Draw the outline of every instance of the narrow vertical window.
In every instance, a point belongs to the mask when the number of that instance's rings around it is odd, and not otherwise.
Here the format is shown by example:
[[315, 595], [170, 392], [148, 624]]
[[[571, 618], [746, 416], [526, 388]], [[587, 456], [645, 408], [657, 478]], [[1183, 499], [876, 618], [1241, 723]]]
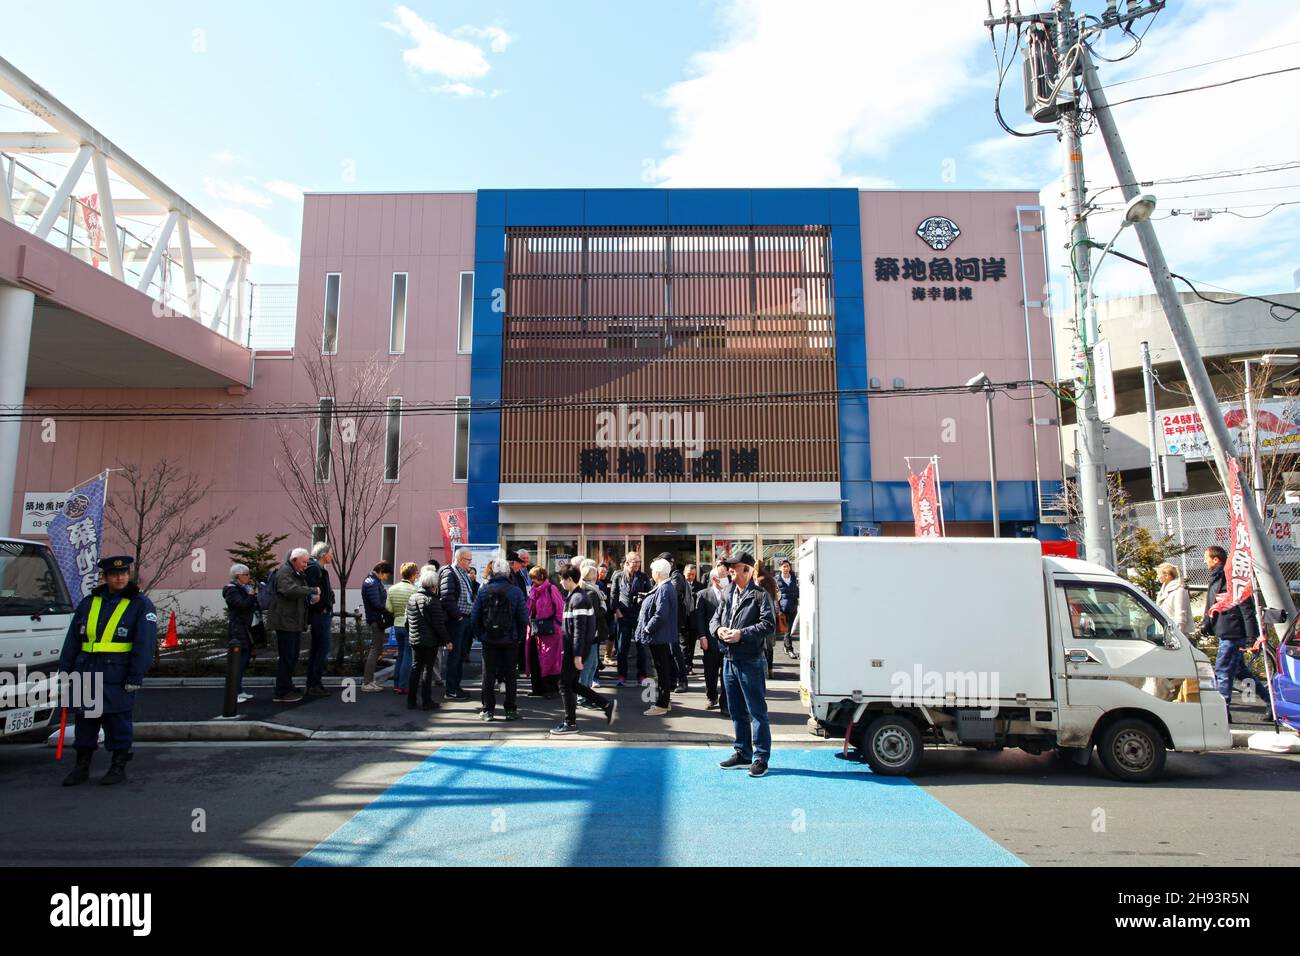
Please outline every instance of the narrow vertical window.
[[327, 273], [326, 278], [325, 298], [323, 318], [322, 354], [333, 354], [337, 353], [341, 279], [341, 273]]
[[467, 481], [468, 473], [469, 437], [470, 413], [470, 397], [461, 396], [456, 399], [457, 406], [454, 457], [454, 481]]
[[325, 525], [312, 525], [312, 535], [313, 545], [327, 541], [327, 530]]
[[383, 525], [381, 533], [381, 559], [389, 563], [391, 567], [396, 568], [397, 564], [395, 558], [397, 525]]
[[324, 397], [319, 400], [319, 408], [316, 441], [316, 480], [321, 483], [330, 481], [332, 449], [332, 415], [334, 404], [334, 399]]
[[387, 423], [385, 448], [384, 481], [395, 482], [399, 479], [402, 399], [398, 397], [390, 397], [387, 401]]
[[393, 273], [390, 333], [390, 354], [398, 354], [405, 352], [405, 342], [407, 303], [407, 273]]
[[472, 351], [474, 287], [474, 272], [460, 272], [459, 295], [458, 353], [467, 354]]

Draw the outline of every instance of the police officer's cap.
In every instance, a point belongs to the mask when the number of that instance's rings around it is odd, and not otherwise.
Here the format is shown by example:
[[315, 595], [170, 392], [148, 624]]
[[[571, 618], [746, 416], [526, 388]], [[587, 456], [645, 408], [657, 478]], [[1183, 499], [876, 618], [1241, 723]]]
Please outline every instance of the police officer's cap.
[[128, 572], [131, 565], [134, 559], [130, 556], [112, 556], [101, 559], [98, 563], [98, 567], [106, 574]]

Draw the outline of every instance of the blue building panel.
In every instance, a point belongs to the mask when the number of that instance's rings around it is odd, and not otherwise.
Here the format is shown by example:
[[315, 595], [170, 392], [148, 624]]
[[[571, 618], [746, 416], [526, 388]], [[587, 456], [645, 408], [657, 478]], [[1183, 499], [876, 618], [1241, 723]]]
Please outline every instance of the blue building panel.
[[[869, 457], [862, 462], [866, 470], [856, 471], [845, 457], [844, 446], [849, 443], [866, 443], [870, 441], [868, 411], [868, 401], [866, 396], [849, 396], [841, 396], [838, 404], [839, 418], [839, 433], [841, 445], [842, 478], [850, 480], [866, 480], [870, 478], [870, 462]], [[839, 388], [844, 391], [848, 386], [841, 381]]]
[[855, 227], [859, 226], [860, 220], [860, 199], [858, 190], [853, 188], [836, 188], [828, 190], [830, 221], [833, 226], [847, 225]]
[[842, 392], [852, 390], [865, 390], [868, 386], [868, 376], [865, 366], [859, 365], [843, 365], [837, 364], [836, 370], [837, 376], [837, 388]]
[[475, 235], [475, 251], [476, 273], [484, 263], [493, 262], [504, 262], [505, 254], [505, 229], [500, 226], [476, 226]]
[[752, 189], [751, 194], [751, 210], [752, 222], [757, 225], [784, 225], [829, 224], [830, 214], [830, 203], [828, 189]]
[[488, 336], [499, 338], [503, 335], [503, 312], [496, 310], [493, 306], [494, 302], [493, 298], [480, 298], [476, 297], [473, 304], [473, 333], [475, 342], [479, 335]]
[[478, 226], [488, 226], [493, 225], [504, 226], [506, 219], [506, 190], [479, 190], [476, 195], [476, 222]]
[[505, 283], [504, 261], [483, 261], [476, 264], [474, 287], [474, 294], [476, 299], [491, 299], [497, 295], [497, 290], [504, 289]]
[[496, 447], [500, 445], [501, 431], [501, 415], [500, 411], [482, 410], [473, 410], [470, 415], [470, 445], [489, 445]]
[[873, 522], [873, 486], [871, 481], [843, 481], [843, 523], [845, 526]]
[[[852, 335], [863, 336], [865, 332], [865, 322], [863, 300], [859, 297], [836, 296], [834, 302], [834, 309], [835, 325], [837, 337], [841, 335]], [[865, 359], [861, 355], [855, 361]]]
[[655, 189], [595, 189], [586, 191], [585, 210], [585, 224], [592, 226], [662, 226], [668, 224], [668, 191]]
[[474, 374], [480, 371], [493, 371], [499, 380], [502, 368], [502, 336], [489, 334], [475, 329], [473, 339], [474, 346], [471, 361], [471, 369]]
[[831, 236], [831, 257], [834, 262], [861, 261], [862, 257], [861, 231], [859, 226], [840, 225], [832, 225]]
[[501, 370], [499, 366], [495, 368], [475, 368], [471, 370], [471, 394], [472, 402], [476, 407], [488, 402], [499, 402], [501, 398]]
[[525, 226], [568, 226], [583, 225], [586, 193], [582, 190], [539, 189], [511, 190], [507, 197], [507, 224], [512, 227]]
[[744, 225], [751, 223], [750, 191], [741, 189], [679, 189], [667, 191], [669, 224], [674, 225]]
[[834, 263], [834, 283], [833, 292], [838, 297], [842, 296], [861, 299], [863, 292], [863, 278], [860, 260], [839, 260]]

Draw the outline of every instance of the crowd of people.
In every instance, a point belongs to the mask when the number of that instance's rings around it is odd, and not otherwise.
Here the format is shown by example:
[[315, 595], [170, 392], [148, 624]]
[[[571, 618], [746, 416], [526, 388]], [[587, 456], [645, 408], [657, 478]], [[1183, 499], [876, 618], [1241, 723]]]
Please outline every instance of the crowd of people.
[[[478, 699], [480, 721], [518, 721], [519, 678], [527, 677], [529, 698], [560, 699], [562, 714], [551, 735], [575, 734], [579, 704], [611, 726], [617, 717], [618, 699], [598, 692], [603, 678], [615, 687], [627, 686], [634, 667], [636, 685], [653, 689], [645, 715], [659, 718], [671, 712], [673, 692], [687, 691], [700, 652], [708, 708], [733, 721], [735, 750], [722, 767], [749, 767], [751, 776], [763, 776], [772, 750], [765, 681], [773, 675], [775, 639], [782, 638], [787, 656], [796, 658], [792, 634], [798, 611], [799, 585], [789, 560], [770, 574], [746, 552], [713, 566], [677, 565], [670, 553], [660, 554], [644, 572], [640, 555], [631, 551], [618, 569], [584, 558], [553, 572], [532, 564], [526, 550], [489, 562], [486, 581], [478, 582], [471, 549], [460, 548], [449, 565], [404, 563], [396, 571], [388, 561], [376, 563], [361, 585], [362, 604], [370, 641], [362, 672], [361, 692], [378, 693], [387, 689], [376, 679], [391, 627], [398, 648], [390, 679], [410, 709], [436, 710], [443, 702], [471, 701], [463, 685], [473, 644], [480, 644], [482, 665]], [[225, 592], [232, 641], [241, 648], [240, 701], [252, 698], [242, 691], [242, 677], [253, 651], [253, 631], [264, 614], [266, 630], [275, 632], [278, 662], [273, 701], [285, 704], [327, 694], [321, 682], [333, 639], [330, 621], [336, 598], [327, 569], [334, 556], [326, 543], [312, 549], [294, 548], [265, 584], [256, 587], [246, 566], [236, 564]], [[311, 634], [304, 691], [294, 686], [301, 640]]]

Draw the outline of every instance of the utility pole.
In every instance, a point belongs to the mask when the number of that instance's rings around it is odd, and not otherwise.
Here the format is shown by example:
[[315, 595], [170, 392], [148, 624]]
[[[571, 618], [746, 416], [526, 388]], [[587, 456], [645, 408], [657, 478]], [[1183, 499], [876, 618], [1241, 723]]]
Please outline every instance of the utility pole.
[[1064, 192], [1070, 227], [1069, 255], [1076, 331], [1073, 342], [1078, 494], [1086, 560], [1115, 570], [1115, 559], [1103, 427], [1098, 415], [1092, 352], [1098, 338], [1096, 316], [1086, 300], [1092, 267], [1081, 141], [1082, 130], [1078, 106], [1081, 99], [1074, 50], [1078, 40], [1078, 28], [1073, 16], [1070, 0], [1056, 0], [1052, 13], [1028, 14], [1012, 13], [1008, 2], [1001, 17], [990, 16], [984, 23], [991, 30], [1001, 25], [1008, 29], [1030, 23], [1048, 29], [1059, 71], [1069, 70], [1068, 75], [1058, 75], [1046, 78], [1056, 88], [1051, 98], [1057, 105], [1056, 116], [1062, 152]]
[[[1205, 426], [1217, 467], [1226, 482], [1229, 458], [1236, 453], [1203, 361], [1188, 323], [1152, 222], [1147, 219], [1135, 224], [1135, 229], [1197, 409]], [[1085, 85], [1095, 118], [1109, 154], [1120, 187], [1126, 200], [1132, 200], [1139, 192], [1138, 180], [1126, 152], [1105, 93], [1087, 49], [1082, 47], [1079, 54]], [[1263, 522], [1253, 494], [1246, 493], [1243, 502], [1254, 556], [1256, 576], [1265, 602], [1269, 607], [1284, 609], [1289, 619], [1294, 619], [1296, 610], [1276, 557], [1266, 537]]]
[[[1086, 560], [1114, 570], [1115, 564], [1103, 430], [1098, 414], [1094, 373], [1093, 350], [1098, 338], [1096, 313], [1085, 300], [1091, 274], [1091, 246], [1086, 214], [1086, 196], [1081, 139], [1081, 122], [1076, 94], [1074, 107], [1061, 110], [1059, 122], [1067, 212], [1071, 230], [1069, 251], [1076, 332], [1074, 343], [1076, 426], [1079, 437], [1078, 483]], [[1064, 68], [1077, 41], [1077, 29], [1072, 15], [1070, 0], [1059, 0], [1054, 7], [1058, 61]], [[1075, 77], [1071, 76], [1065, 82], [1077, 94]]]
[[1168, 533], [1165, 516], [1163, 487], [1157, 439], [1156, 412], [1154, 390], [1154, 377], [1148, 341], [1143, 340], [1141, 344], [1141, 348], [1149, 448], [1149, 463], [1157, 522], [1162, 537]]

